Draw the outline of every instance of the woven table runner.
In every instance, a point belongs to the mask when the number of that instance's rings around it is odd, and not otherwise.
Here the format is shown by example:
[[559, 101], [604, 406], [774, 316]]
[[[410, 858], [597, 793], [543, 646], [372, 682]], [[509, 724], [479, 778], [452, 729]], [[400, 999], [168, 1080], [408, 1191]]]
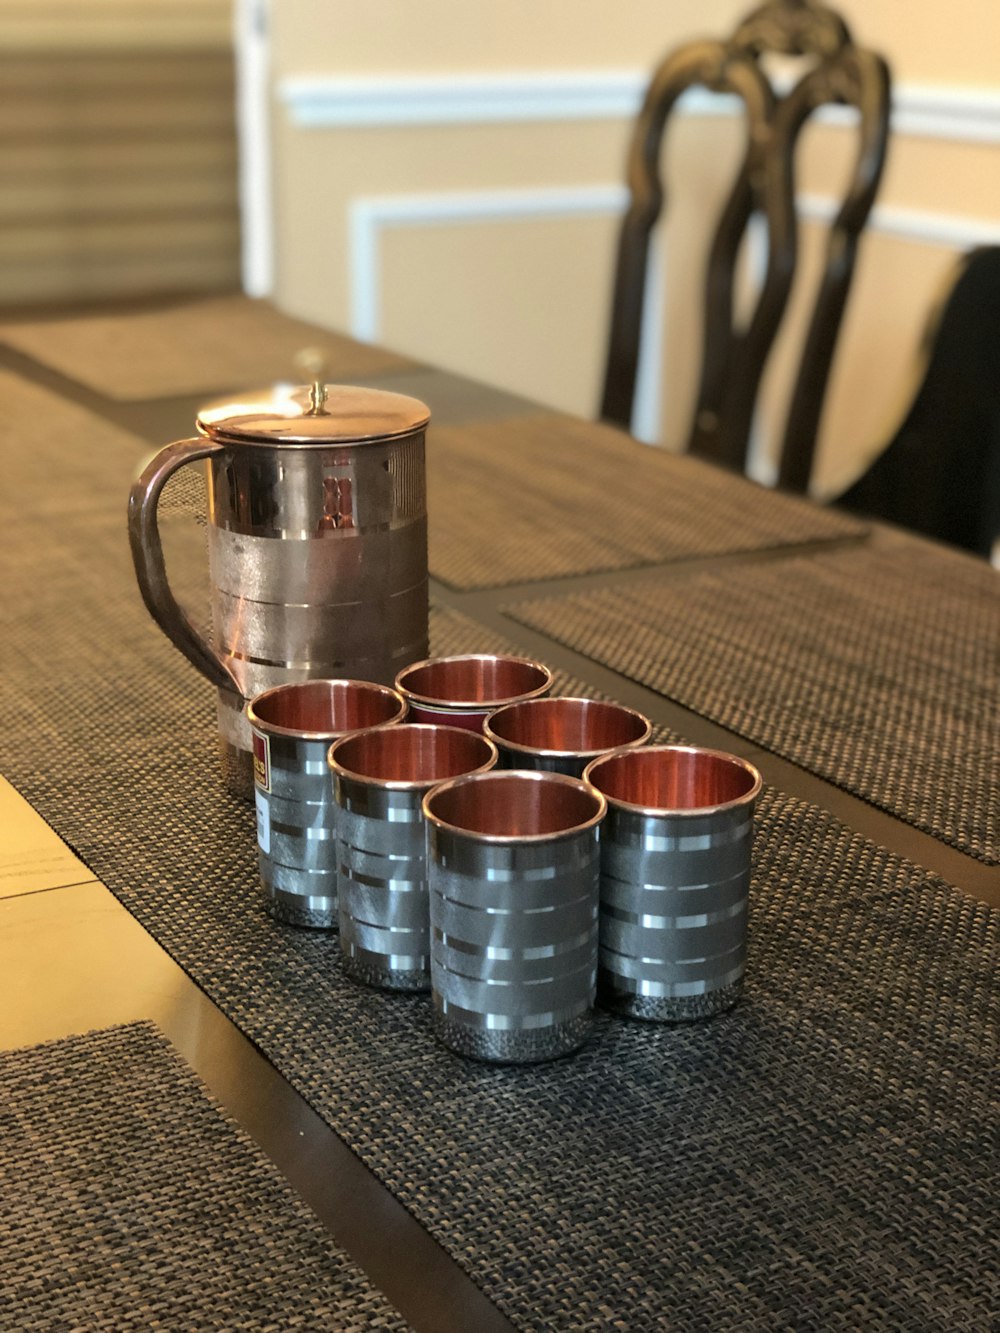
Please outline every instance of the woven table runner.
[[236, 295], [204, 300], [156, 311], [67, 319], [0, 324], [0, 340], [64, 375], [112, 399], [124, 401], [265, 387], [276, 381], [301, 382], [304, 373], [296, 367], [296, 355], [305, 348], [316, 348], [326, 358], [328, 380], [343, 383], [388, 371], [413, 367], [411, 359], [320, 329], [282, 313], [267, 302]]
[[[18, 476], [19, 510], [0, 492], [0, 517], [15, 529], [0, 620], [7, 661], [0, 690], [5, 726], [3, 765], [7, 775], [89, 866], [511, 1319], [524, 1329], [620, 1328], [987, 1330], [1000, 1309], [1000, 1220], [992, 1175], [1000, 1146], [995, 1111], [1000, 915], [806, 805], [771, 791], [761, 800], [752, 895], [747, 989], [735, 1011], [710, 1023], [671, 1028], [600, 1017], [593, 1037], [578, 1055], [543, 1067], [497, 1068], [466, 1062], [435, 1043], [427, 996], [384, 996], [343, 977], [335, 936], [279, 926], [264, 913], [257, 877], [253, 811], [223, 792], [216, 770], [213, 694], [151, 624], [132, 585], [118, 494], [74, 527], [48, 528], [31, 515], [29, 494], [49, 466], [30, 458]], [[437, 652], [494, 648], [497, 640], [451, 612], [437, 614], [431, 631]]]
[[133, 1024], [0, 1055], [0, 1185], [3, 1201], [0, 1223], [0, 1326], [10, 1330], [200, 1328], [274, 1329], [295, 1327], [354, 1330], [407, 1328], [406, 1323], [339, 1248], [269, 1160], [214, 1101], [152, 1024]]
[[1000, 858], [1000, 574], [979, 560], [899, 538], [879, 549], [840, 549], [804, 558], [518, 604], [508, 610], [516, 619], [795, 762], [942, 840], [994, 865]]
[[[96, 512], [105, 517], [115, 505], [124, 522], [129, 487], [144, 457], [152, 455], [150, 446], [129, 433], [6, 370], [0, 369], [0, 400], [3, 404], [3, 422], [0, 428], [4, 483], [0, 491], [0, 513], [16, 519], [47, 516], [55, 529], [70, 528], [81, 514]], [[181, 475], [190, 479], [195, 469], [185, 469]], [[196, 483], [204, 497], [204, 481]]]
[[497, 421], [434, 427], [427, 433], [431, 572], [451, 586], [468, 589], [637, 567], [654, 563], [860, 536], [867, 529], [853, 518], [771, 490], [693, 458], [639, 444], [617, 429], [554, 412]]

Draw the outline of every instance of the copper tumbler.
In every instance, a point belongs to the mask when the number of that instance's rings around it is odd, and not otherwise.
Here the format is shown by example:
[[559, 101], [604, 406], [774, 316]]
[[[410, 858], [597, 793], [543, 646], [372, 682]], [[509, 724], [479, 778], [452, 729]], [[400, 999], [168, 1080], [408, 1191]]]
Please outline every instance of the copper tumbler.
[[547, 694], [552, 685], [552, 672], [543, 664], [528, 658], [493, 654], [468, 654], [433, 658], [416, 662], [400, 671], [395, 678], [395, 686], [408, 702], [412, 721], [440, 723], [480, 730], [487, 714], [506, 704]]
[[599, 868], [598, 827], [605, 812], [605, 798], [581, 780], [551, 772], [497, 771], [453, 780], [432, 789], [422, 804], [428, 824], [432, 997], [436, 1035], [453, 1051], [490, 1062], [526, 1063], [554, 1058], [579, 1048], [591, 1030], [597, 965]]
[[328, 758], [333, 780], [338, 864], [338, 888], [341, 956], [345, 973], [359, 982], [392, 990], [427, 990], [430, 986], [429, 910], [426, 859], [426, 832], [421, 800], [430, 788], [446, 779], [494, 768], [497, 749], [479, 733], [456, 727], [406, 723], [344, 737], [330, 747]]
[[498, 748], [501, 767], [539, 769], [580, 777], [587, 764], [599, 755], [614, 749], [641, 745], [648, 741], [652, 731], [651, 722], [636, 711], [614, 703], [586, 698], [562, 697], [536, 698], [505, 706], [490, 714], [484, 726], [484, 733]]
[[680, 1021], [708, 1017], [731, 1007], [741, 994], [746, 960], [747, 916], [755, 803], [761, 788], [760, 774], [749, 762], [724, 752], [686, 746], [654, 746], [614, 752], [588, 764], [583, 777], [607, 798], [608, 813], [601, 833], [600, 952], [597, 995], [602, 1006], [628, 1016], [658, 1021]]
[[337, 878], [333, 798], [326, 755], [334, 739], [361, 729], [396, 724], [406, 715], [406, 702], [390, 687], [368, 682], [348, 680], [317, 680], [277, 686], [253, 698], [247, 709], [252, 738], [260, 874], [270, 915], [284, 923], [329, 929], [337, 926]]

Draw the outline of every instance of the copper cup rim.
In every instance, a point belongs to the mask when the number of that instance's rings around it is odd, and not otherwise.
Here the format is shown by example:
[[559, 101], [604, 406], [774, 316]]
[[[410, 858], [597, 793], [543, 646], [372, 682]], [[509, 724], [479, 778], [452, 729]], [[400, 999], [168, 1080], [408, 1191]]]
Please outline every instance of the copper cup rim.
[[[357, 784], [388, 791], [412, 792], [431, 789], [453, 779], [384, 779], [346, 766], [336, 756], [336, 751], [356, 739], [360, 732], [353, 732], [335, 740], [328, 749], [327, 762], [332, 773]], [[390, 727], [392, 731], [413, 732], [418, 730], [424, 732], [447, 733], [463, 738], [460, 743], [481, 741], [487, 748], [488, 752], [484, 763], [454, 777], [464, 777], [491, 771], [497, 763], [499, 756], [495, 745], [481, 733], [458, 727], [436, 723], [404, 723]], [[363, 730], [390, 730], [384, 725]]]
[[[609, 700], [595, 699], [583, 696], [549, 696], [515, 701], [492, 711], [484, 723], [483, 732], [498, 748], [528, 755], [549, 758], [580, 758], [601, 757], [615, 750], [624, 750], [644, 746], [652, 734], [653, 726], [649, 719], [636, 710]], [[641, 735], [632, 740], [609, 747], [599, 747], [588, 749], [566, 749], [535, 746], [501, 736], [494, 731], [493, 726], [495, 720], [503, 714], [523, 709], [528, 710], [540, 705], [557, 709], [562, 703], [574, 705], [595, 705], [636, 721], [640, 724]]]
[[[394, 681], [395, 689], [406, 699], [419, 706], [426, 706], [440, 710], [469, 711], [487, 713], [506, 705], [542, 696], [551, 687], [553, 676], [551, 669], [536, 659], [510, 654], [470, 653], [430, 657], [410, 664], [398, 672]], [[420, 693], [404, 683], [406, 676], [425, 668], [460, 663], [498, 661], [531, 669], [541, 676], [541, 683], [529, 690], [492, 699], [454, 699]]]
[[[477, 843], [493, 845], [511, 845], [542, 844], [568, 838], [597, 827], [607, 812], [607, 800], [597, 788], [579, 778], [564, 774], [541, 770], [509, 770], [493, 769], [484, 773], [460, 776], [435, 785], [425, 795], [421, 804], [422, 815], [429, 825]], [[591, 816], [568, 827], [534, 834], [487, 833], [455, 824], [434, 813], [430, 806], [435, 797], [461, 785], [509, 782], [513, 780], [551, 785], [560, 784], [574, 788], [595, 798], [597, 807]]]
[[[591, 761], [584, 770], [582, 780], [593, 786], [605, 797], [608, 807], [655, 817], [702, 817], [753, 804], [759, 795], [763, 784], [761, 774], [751, 762], [726, 751], [703, 746], [664, 744], [644, 747], [626, 746], [606, 753]], [[728, 800], [707, 805], [687, 806], [648, 805], [631, 802], [609, 794], [599, 787], [594, 774], [603, 766], [621, 760], [643, 763], [654, 761], [656, 756], [664, 754], [689, 754], [723, 762], [742, 771], [750, 780], [751, 785], [746, 791]]]
[[[397, 689], [379, 683], [350, 678], [315, 678], [303, 681], [287, 682], [258, 693], [246, 704], [246, 716], [252, 728], [265, 735], [304, 741], [335, 741], [360, 730], [374, 729], [398, 724], [408, 713], [407, 701]], [[261, 718], [258, 711], [261, 704], [272, 700], [276, 697], [300, 688], [319, 685], [331, 685], [348, 686], [398, 702], [395, 714], [381, 722], [351, 728], [346, 731], [326, 729], [317, 730], [289, 727]]]

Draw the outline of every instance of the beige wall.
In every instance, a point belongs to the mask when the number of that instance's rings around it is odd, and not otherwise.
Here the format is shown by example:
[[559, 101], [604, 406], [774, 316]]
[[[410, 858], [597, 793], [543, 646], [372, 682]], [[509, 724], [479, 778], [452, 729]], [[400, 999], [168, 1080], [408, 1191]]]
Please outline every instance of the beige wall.
[[[271, 17], [276, 72], [335, 70], [362, 71], [573, 67], [579, 65], [649, 64], [659, 51], [691, 36], [723, 34], [755, 6], [745, 0], [655, 0], [543, 0], [495, 0], [480, 6], [461, 0], [369, 0], [363, 6], [339, 0], [277, 0]], [[835, 7], [852, 26], [856, 39], [889, 55], [900, 77], [910, 81], [996, 84], [1000, 18], [993, 0], [949, 0], [948, 4], [921, 0], [842, 0]]]
[[626, 0], [617, 6], [602, 0], [492, 0], [485, 4], [470, 4], [463, 0], [371, 0], [363, 6], [336, 0], [276, 0], [272, 21], [276, 73], [328, 70], [359, 72], [519, 69], [648, 64], [650, 53], [673, 41], [675, 32], [714, 31], [716, 13], [736, 12], [731, 5], [704, 0]]
[[[597, 75], [646, 71], [661, 53], [690, 36], [726, 33], [750, 5], [729, 0], [625, 0], [614, 7], [600, 0], [496, 0], [488, 6], [461, 0], [369, 0], [362, 6], [337, 0], [271, 0], [271, 58], [275, 296], [290, 311], [338, 327], [356, 327], [401, 350], [586, 415], [597, 408], [628, 116], [620, 113], [488, 123], [412, 123], [402, 107], [396, 123], [296, 125], [289, 83], [309, 77], [344, 94], [345, 80], [418, 77], [449, 81], [516, 73]], [[865, 240], [835, 368], [817, 471], [818, 492], [837, 493], [877, 447], [908, 383], [910, 361], [927, 310], [962, 245], [1000, 235], [1000, 7], [995, 0], [958, 0], [948, 5], [892, 0], [848, 0], [840, 7], [859, 39], [887, 55], [901, 99], [910, 110], [928, 103], [932, 118], [914, 133], [899, 121], [877, 215]], [[697, 359], [700, 242], [739, 140], [734, 127], [722, 118], [691, 117], [679, 125], [668, 146], [668, 176], [685, 182], [665, 234], [663, 348], [656, 366], [662, 402], [650, 433], [675, 448], [684, 438]], [[823, 234], [815, 221], [804, 227], [804, 264], [788, 326], [765, 385], [756, 467], [766, 477]], [[847, 129], [817, 127], [802, 158], [802, 192], [820, 200], [832, 193], [852, 147]], [[974, 119], [941, 115], [966, 101], [982, 110], [985, 142], [972, 141]]]

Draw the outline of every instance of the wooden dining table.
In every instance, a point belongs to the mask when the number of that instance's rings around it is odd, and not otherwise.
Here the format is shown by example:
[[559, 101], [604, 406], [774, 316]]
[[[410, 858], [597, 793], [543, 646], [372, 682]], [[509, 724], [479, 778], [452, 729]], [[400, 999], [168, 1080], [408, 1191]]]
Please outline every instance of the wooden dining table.
[[[1000, 937], [1000, 574], [968, 555], [635, 441], [619, 431], [284, 316], [266, 303], [235, 297], [139, 304], [0, 321], [3, 720], [0, 869], [0, 1327], [394, 1328], [984, 1329], [1000, 1320], [997, 1079]], [[644, 712], [661, 741], [711, 746], [752, 760], [766, 783], [757, 814], [746, 987], [735, 1009], [710, 1021], [659, 1025], [598, 1014], [592, 1039], [576, 1055], [538, 1066], [491, 1066], [462, 1059], [434, 1041], [428, 997], [380, 994], [342, 975], [336, 935], [281, 925], [267, 915], [257, 877], [253, 811], [222, 787], [215, 757], [213, 692], [152, 625], [135, 586], [124, 525], [128, 485], [155, 448], [189, 434], [202, 403], [289, 379], [304, 346], [319, 347], [332, 379], [406, 392], [427, 402], [432, 652], [520, 652], [548, 663], [558, 692], [609, 698]], [[175, 586], [198, 615], [207, 596], [202, 480], [194, 468], [163, 495], [163, 538]]]

